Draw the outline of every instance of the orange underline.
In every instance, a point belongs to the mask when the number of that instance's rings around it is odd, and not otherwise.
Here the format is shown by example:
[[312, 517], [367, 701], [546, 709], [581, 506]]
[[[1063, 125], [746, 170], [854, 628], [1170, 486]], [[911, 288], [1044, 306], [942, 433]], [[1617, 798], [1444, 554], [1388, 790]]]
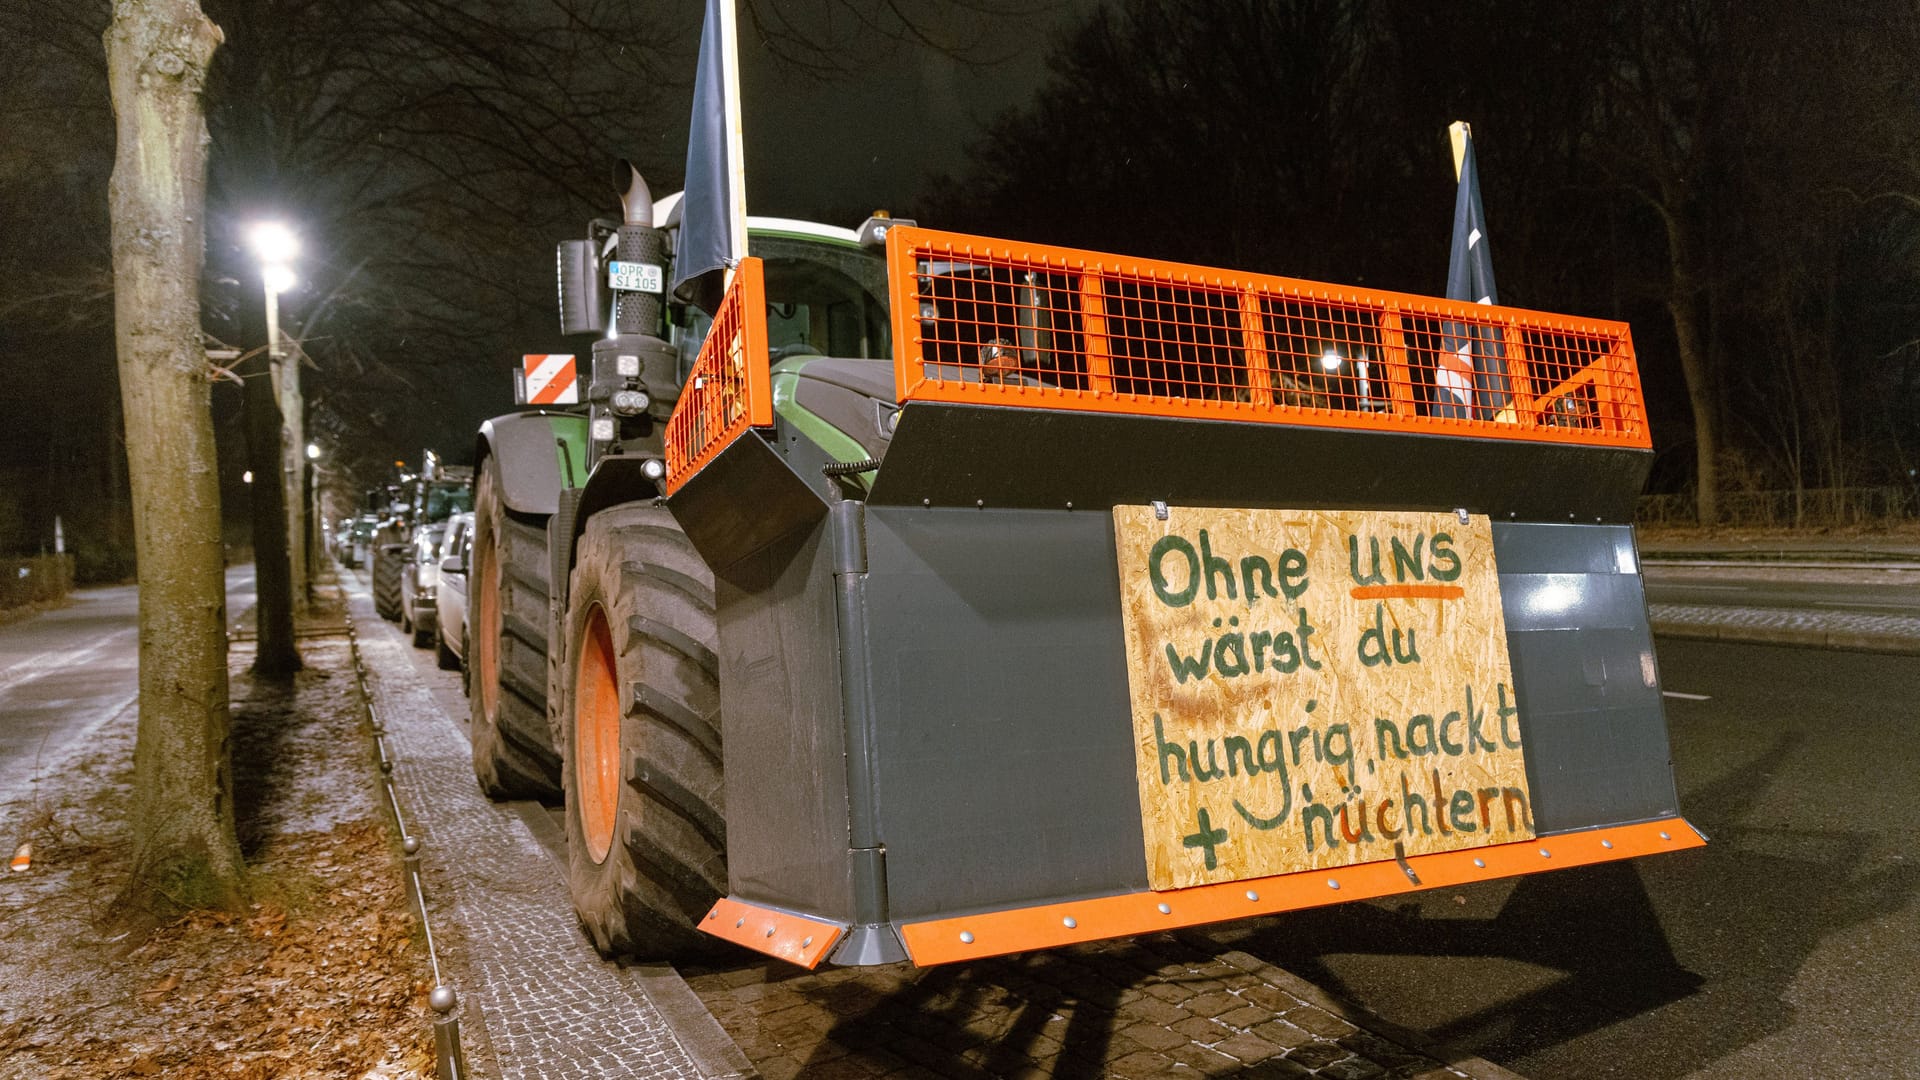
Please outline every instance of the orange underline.
[[1402, 585], [1357, 586], [1352, 589], [1350, 594], [1355, 600], [1400, 598], [1456, 599], [1464, 596], [1464, 588], [1456, 585]]

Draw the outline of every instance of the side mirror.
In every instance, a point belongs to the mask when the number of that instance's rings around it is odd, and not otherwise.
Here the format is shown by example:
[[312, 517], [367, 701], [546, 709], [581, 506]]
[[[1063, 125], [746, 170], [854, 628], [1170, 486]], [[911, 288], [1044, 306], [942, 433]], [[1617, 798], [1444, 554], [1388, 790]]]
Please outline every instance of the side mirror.
[[463, 560], [458, 554], [440, 559], [439, 568], [442, 572], [459, 574], [464, 573], [466, 568]]
[[560, 330], [563, 335], [600, 333], [604, 331], [609, 303], [599, 257], [599, 245], [589, 239], [561, 241], [557, 249]]

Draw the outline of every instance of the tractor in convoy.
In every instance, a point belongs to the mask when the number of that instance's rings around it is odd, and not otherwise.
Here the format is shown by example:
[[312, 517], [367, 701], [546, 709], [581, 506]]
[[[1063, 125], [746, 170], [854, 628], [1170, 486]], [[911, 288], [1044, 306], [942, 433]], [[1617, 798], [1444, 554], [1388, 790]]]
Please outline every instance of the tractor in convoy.
[[559, 247], [561, 331], [591, 341], [578, 408], [532, 407], [487, 421], [476, 438], [468, 650], [475, 773], [491, 796], [563, 799], [571, 897], [599, 949], [673, 958], [718, 937], [803, 965], [957, 961], [1681, 849], [1705, 842], [1680, 816], [1631, 517], [1651, 447], [1629, 330], [1624, 324], [924, 229], [877, 215], [855, 229], [752, 217], [747, 250], [715, 311], [671, 304], [664, 289], [681, 211], [621, 166], [622, 215]]
[[433, 642], [434, 581], [439, 567], [439, 548], [448, 518], [471, 508], [472, 472], [464, 467], [446, 465], [434, 451], [424, 451], [420, 473], [400, 472], [397, 482], [368, 497], [383, 500], [382, 513], [371, 544], [370, 577], [375, 610], [382, 618], [401, 623], [416, 645], [424, 647]]

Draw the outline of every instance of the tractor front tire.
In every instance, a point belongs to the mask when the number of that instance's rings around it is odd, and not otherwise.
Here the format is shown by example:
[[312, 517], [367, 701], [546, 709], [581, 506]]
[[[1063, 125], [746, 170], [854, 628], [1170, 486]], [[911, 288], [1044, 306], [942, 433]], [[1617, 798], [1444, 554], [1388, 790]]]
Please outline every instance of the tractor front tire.
[[476, 777], [483, 791], [492, 798], [550, 800], [559, 796], [559, 759], [548, 724], [545, 686], [548, 565], [544, 527], [511, 513], [503, 501], [497, 464], [490, 457], [483, 462], [476, 481], [475, 517], [467, 649], [472, 753]]
[[398, 622], [403, 616], [402, 576], [404, 546], [382, 545], [374, 549], [371, 572], [372, 591], [376, 613], [383, 619]]
[[709, 953], [713, 942], [693, 928], [726, 889], [720, 710], [712, 575], [666, 509], [629, 503], [594, 514], [585, 527], [569, 589], [567, 670], [562, 682], [563, 776], [570, 890], [582, 924], [599, 952], [671, 960]]

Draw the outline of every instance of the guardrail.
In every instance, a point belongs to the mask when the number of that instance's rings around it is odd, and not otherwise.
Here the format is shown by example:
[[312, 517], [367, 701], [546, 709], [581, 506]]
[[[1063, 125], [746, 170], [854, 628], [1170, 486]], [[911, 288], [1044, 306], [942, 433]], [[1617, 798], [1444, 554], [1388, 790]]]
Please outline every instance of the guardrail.
[[[1920, 494], [1911, 488], [1887, 485], [1880, 486], [1719, 492], [1720, 525], [1768, 527], [1845, 526], [1889, 523], [1920, 516]], [[1636, 521], [1642, 525], [1690, 525], [1696, 522], [1696, 500], [1692, 494], [1649, 494], [1640, 497]]]
[[1056, 409], [1644, 448], [1652, 446], [1629, 329], [1625, 323], [1586, 319], [897, 226], [888, 232], [889, 283], [898, 399]]
[[667, 491], [673, 493], [722, 449], [749, 428], [770, 426], [774, 422], [768, 352], [764, 279], [761, 259], [749, 257], [741, 261], [688, 377], [666, 431]]

